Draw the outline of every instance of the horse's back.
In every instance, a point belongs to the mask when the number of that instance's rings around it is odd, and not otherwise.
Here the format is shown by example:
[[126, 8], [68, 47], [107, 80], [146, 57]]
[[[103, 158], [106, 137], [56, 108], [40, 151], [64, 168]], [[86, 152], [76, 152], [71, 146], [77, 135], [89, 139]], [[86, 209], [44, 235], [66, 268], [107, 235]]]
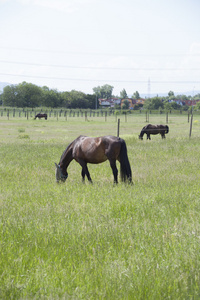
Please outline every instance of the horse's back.
[[118, 158], [120, 151], [120, 147], [122, 139], [119, 138], [114, 136], [110, 136], [92, 137], [84, 136], [80, 135], [74, 142], [73, 147], [73, 155], [75, 159], [82, 159], [87, 162], [97, 164], [105, 161], [113, 156], [115, 159]]

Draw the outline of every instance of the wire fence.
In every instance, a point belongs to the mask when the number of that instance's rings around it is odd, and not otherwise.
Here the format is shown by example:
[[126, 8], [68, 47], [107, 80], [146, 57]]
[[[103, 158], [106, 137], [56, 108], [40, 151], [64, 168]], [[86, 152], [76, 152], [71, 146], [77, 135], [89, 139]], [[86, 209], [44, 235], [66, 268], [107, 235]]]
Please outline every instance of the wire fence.
[[[169, 110], [171, 111], [161, 110], [132, 110], [128, 111], [118, 110], [110, 109], [112, 110], [107, 110], [99, 109], [95, 110], [73, 109], [59, 109], [37, 108], [0, 108], [0, 117], [9, 119], [12, 118], [26, 118], [27, 120], [35, 118], [39, 114], [47, 114], [47, 119], [52, 118], [56, 118], [57, 120], [62, 117], [66, 119], [76, 117], [85, 118], [86, 122], [90, 117], [104, 117], [106, 122], [110, 116], [117, 118], [120, 117], [124, 117], [126, 122], [129, 116], [140, 115], [144, 116], [146, 122], [150, 122], [149, 121], [151, 114], [160, 115], [166, 115], [166, 123], [168, 123], [169, 117], [173, 115], [185, 115], [189, 123], [191, 112], [187, 111]], [[193, 111], [191, 114], [200, 115], [200, 111]]]

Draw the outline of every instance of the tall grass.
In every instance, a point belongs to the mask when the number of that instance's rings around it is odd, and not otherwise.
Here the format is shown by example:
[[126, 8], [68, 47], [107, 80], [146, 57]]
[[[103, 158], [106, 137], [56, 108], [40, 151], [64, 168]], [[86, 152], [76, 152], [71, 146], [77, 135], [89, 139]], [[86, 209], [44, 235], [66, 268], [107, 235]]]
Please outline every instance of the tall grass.
[[[158, 136], [153, 136], [151, 141], [141, 141], [137, 138], [139, 133], [145, 121], [139, 117], [121, 123], [120, 134], [126, 140], [133, 176], [133, 187], [122, 183], [113, 187], [113, 176], [108, 162], [98, 165], [88, 165], [94, 184], [81, 184], [81, 167], [74, 161], [69, 167], [69, 177], [65, 184], [55, 184], [54, 161], [58, 161], [67, 144], [80, 134], [93, 135], [116, 134], [116, 124], [114, 119], [106, 122], [96, 119], [86, 122], [77, 119], [41, 121], [24, 120], [1, 121], [0, 164], [1, 191], [0, 196], [0, 226], [1, 230], [0, 275], [0, 299], [200, 299], [200, 263], [199, 259], [200, 245], [200, 227], [199, 223], [200, 201], [200, 165], [199, 152], [200, 146], [199, 119], [194, 119], [192, 139], [189, 139], [189, 125], [185, 119], [179, 116], [169, 120], [170, 131], [165, 140]], [[161, 116], [152, 116], [152, 123], [165, 123]], [[30, 138], [18, 138], [27, 134]]]

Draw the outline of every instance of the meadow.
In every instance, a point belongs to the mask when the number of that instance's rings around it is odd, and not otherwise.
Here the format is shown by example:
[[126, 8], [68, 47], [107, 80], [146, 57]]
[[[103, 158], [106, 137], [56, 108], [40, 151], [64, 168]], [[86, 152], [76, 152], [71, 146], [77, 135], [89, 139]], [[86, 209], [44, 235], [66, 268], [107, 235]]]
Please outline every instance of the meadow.
[[[90, 136], [117, 135], [117, 122], [115, 116], [110, 116], [106, 121], [104, 117], [88, 117], [88, 119], [78, 117], [58, 118], [52, 117], [47, 120], [37, 120], [15, 117], [0, 116], [0, 233], [0, 299], [153, 299], [200, 299], [200, 138], [200, 116], [194, 114], [191, 139], [189, 137], [190, 125], [186, 115], [169, 115], [168, 122], [169, 132], [163, 141], [159, 135], [153, 136], [151, 141], [139, 140], [138, 136], [143, 126], [147, 125], [144, 114], [137, 114], [126, 117], [120, 115], [120, 136], [126, 140], [133, 178], [133, 186], [119, 182], [117, 186], [113, 184], [113, 175], [108, 162], [97, 165], [88, 165], [94, 185], [81, 182], [81, 167], [73, 160], [68, 169], [69, 177], [65, 183], [59, 184], [55, 183], [55, 169], [54, 162], [58, 163], [61, 155], [69, 143], [81, 134]], [[165, 114], [149, 114], [149, 124], [166, 124]]]

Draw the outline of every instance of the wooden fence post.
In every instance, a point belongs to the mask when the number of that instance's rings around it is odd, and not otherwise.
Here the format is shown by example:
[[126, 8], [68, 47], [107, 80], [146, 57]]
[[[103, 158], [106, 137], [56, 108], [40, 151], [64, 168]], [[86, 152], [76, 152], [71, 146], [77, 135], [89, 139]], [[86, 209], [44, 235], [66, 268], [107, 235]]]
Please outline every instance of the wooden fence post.
[[127, 113], [125, 111], [125, 122], [127, 122]]
[[149, 122], [149, 112], [147, 110], [146, 115], [146, 122]]
[[119, 137], [119, 133], [120, 125], [120, 119], [118, 119], [118, 123], [117, 132], [117, 137]]
[[193, 116], [193, 112], [191, 115], [190, 128], [189, 138], [190, 136], [191, 138], [192, 128]]

